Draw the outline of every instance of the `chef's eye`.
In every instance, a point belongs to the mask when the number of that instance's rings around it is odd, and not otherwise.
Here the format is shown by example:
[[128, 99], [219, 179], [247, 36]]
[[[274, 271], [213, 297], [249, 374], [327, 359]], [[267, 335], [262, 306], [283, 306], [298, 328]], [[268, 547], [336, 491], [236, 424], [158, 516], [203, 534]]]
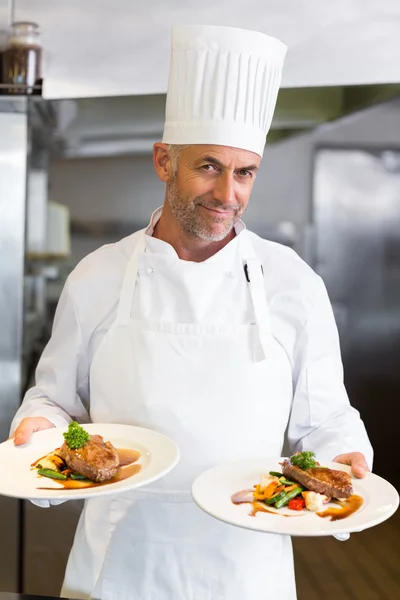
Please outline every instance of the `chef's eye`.
[[249, 170], [243, 169], [239, 171], [238, 170], [238, 174], [242, 177], [248, 178], [252, 178], [253, 176], [253, 172]]
[[207, 171], [207, 172], [211, 172], [215, 170], [217, 170], [216, 169], [215, 165], [210, 164], [206, 164], [202, 166], [201, 169]]

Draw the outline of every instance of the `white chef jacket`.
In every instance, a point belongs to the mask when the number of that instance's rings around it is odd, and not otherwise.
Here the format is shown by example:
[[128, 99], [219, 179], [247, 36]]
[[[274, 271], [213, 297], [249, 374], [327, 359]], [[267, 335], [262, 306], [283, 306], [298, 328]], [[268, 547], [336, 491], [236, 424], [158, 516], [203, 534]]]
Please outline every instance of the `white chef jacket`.
[[[168, 321], [178, 312], [180, 322], [234, 324], [249, 323], [252, 319], [252, 308], [248, 293], [245, 277], [238, 277], [235, 261], [239, 236], [248, 236], [263, 266], [266, 293], [273, 335], [285, 351], [292, 370], [293, 402], [288, 428], [288, 439], [293, 452], [313, 448], [322, 462], [332, 460], [337, 454], [354, 451], [363, 452], [371, 468], [373, 452], [358, 411], [351, 407], [344, 386], [338, 334], [330, 302], [323, 281], [293, 250], [274, 242], [264, 240], [246, 229], [242, 221], [235, 225], [236, 237], [221, 250], [205, 262], [223, 260], [224, 265], [232, 263], [232, 268], [221, 281], [223, 295], [213, 288], [205, 297], [200, 314], [185, 299], [185, 290], [175, 289], [172, 281], [166, 288], [164, 295], [152, 295], [147, 287], [151, 278], [139, 276], [131, 315], [155, 321]], [[68, 277], [57, 307], [51, 337], [41, 357], [36, 372], [36, 385], [27, 392], [11, 426], [13, 432], [24, 417], [45, 416], [56, 426], [65, 426], [72, 418], [84, 423], [90, 421], [90, 386], [89, 373], [91, 362], [103, 338], [115, 319], [122, 282], [138, 233], [112, 244], [103, 246], [82, 260]], [[153, 215], [146, 232], [146, 252], [178, 256], [172, 246], [151, 236], [162, 211], [161, 207]], [[231, 304], [224, 301], [228, 297], [232, 298]], [[219, 304], [218, 297], [225, 298]]]

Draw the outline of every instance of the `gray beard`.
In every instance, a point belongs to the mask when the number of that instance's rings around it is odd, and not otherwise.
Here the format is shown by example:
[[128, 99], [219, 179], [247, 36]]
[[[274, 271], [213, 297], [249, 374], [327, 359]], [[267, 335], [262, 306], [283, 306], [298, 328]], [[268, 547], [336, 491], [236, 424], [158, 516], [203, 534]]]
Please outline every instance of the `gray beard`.
[[213, 230], [212, 223], [206, 221], [202, 216], [197, 207], [200, 203], [210, 208], [221, 209], [225, 208], [224, 203], [214, 199], [212, 203], [203, 201], [201, 197], [195, 198], [192, 202], [180, 196], [175, 184], [175, 178], [169, 182], [168, 199], [172, 211], [180, 226], [189, 236], [200, 238], [201, 240], [213, 242], [222, 241], [233, 229], [235, 224], [240, 218], [243, 213], [240, 206], [233, 207], [231, 220], [224, 217], [219, 217], [215, 214], [214, 223], [224, 223], [223, 230], [219, 229], [218, 233]]

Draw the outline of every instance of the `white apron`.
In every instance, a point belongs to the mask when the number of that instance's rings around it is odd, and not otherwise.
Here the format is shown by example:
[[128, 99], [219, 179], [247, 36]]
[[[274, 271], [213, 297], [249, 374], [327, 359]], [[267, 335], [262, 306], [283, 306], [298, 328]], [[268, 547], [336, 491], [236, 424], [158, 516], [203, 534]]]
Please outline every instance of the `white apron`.
[[92, 361], [90, 379], [92, 421], [132, 424], [154, 429], [173, 438], [180, 447], [181, 461], [169, 475], [145, 488], [121, 495], [87, 501], [79, 523], [61, 595], [68, 597], [113, 600], [252, 600], [256, 598], [291, 600], [296, 599], [291, 537], [263, 534], [227, 525], [203, 513], [191, 500], [190, 489], [194, 478], [203, 471], [224, 461], [252, 457], [280, 455], [292, 400], [292, 378], [290, 364], [284, 350], [272, 336], [262, 269], [247, 238], [241, 237], [239, 245], [240, 264], [236, 266], [248, 289], [254, 312], [254, 323], [226, 326], [216, 324], [151, 322], [130, 318], [139, 264], [141, 277], [151, 276], [154, 293], [162, 294], [163, 282], [190, 277], [193, 303], [202, 297], [201, 290], [213, 280], [224, 276], [219, 263], [187, 263], [162, 254], [146, 253], [144, 233], [129, 262], [120, 297], [117, 319], [106, 335]]

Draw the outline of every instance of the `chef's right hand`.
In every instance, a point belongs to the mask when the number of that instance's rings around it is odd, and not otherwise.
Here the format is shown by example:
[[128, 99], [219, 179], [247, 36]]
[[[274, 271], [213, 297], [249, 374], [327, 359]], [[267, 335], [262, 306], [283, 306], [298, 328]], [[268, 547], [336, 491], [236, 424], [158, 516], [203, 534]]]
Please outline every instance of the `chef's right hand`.
[[[29, 441], [33, 433], [39, 431], [55, 427], [49, 420], [43, 417], [30, 417], [22, 420], [20, 424], [15, 431], [12, 437], [16, 446], [21, 445]], [[47, 507], [58, 505], [64, 502], [64, 500], [51, 500], [53, 501], [45, 500], [31, 499], [30, 501], [37, 506], [43, 508], [49, 508]]]
[[33, 433], [39, 431], [55, 427], [49, 420], [43, 417], [29, 417], [24, 419], [23, 419], [15, 431], [12, 437], [16, 446], [24, 444], [29, 441]]

